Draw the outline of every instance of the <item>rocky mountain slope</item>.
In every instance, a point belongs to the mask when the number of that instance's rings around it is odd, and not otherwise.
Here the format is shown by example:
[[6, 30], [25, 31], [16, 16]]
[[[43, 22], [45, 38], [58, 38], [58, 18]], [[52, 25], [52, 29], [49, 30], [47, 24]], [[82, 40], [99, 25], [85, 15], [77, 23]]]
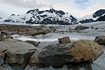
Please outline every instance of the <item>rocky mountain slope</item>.
[[86, 23], [98, 21], [105, 21], [105, 9], [101, 9], [97, 11], [91, 15], [89, 15], [82, 17], [80, 21], [78, 22], [82, 23]]
[[73, 24], [78, 24], [79, 23], [77, 19], [71, 15], [62, 11], [63, 10], [57, 10], [53, 9], [41, 11], [38, 10], [40, 9], [33, 9], [35, 10], [31, 10], [27, 11], [27, 13], [23, 15], [18, 16], [20, 15], [16, 16], [16, 15], [11, 16], [5, 20], [3, 21], [7, 22], [11, 22], [22, 23], [26, 23], [41, 24], [57, 24], [66, 25], [64, 24], [68, 25]]

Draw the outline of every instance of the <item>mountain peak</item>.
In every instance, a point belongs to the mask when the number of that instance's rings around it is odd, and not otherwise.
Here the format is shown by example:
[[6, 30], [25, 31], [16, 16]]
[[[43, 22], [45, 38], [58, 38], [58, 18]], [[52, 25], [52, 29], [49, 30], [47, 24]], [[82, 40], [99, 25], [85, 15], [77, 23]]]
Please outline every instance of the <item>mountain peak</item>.
[[12, 22], [17, 22], [20, 23], [18, 22], [22, 23], [26, 23], [41, 24], [56, 24], [67, 25], [78, 24], [78, 20], [76, 18], [69, 14], [65, 14], [65, 12], [61, 10], [56, 10], [52, 8], [48, 10], [45, 10], [39, 11], [39, 9], [35, 9], [27, 11], [27, 13], [25, 15], [21, 16], [22, 15], [18, 16], [12, 16], [5, 20], [5, 21]]
[[105, 13], [105, 9], [101, 9], [97, 11], [93, 14], [93, 18], [99, 17]]
[[39, 9], [36, 9], [32, 10], [27, 11], [26, 15], [27, 14], [34, 12], [39, 12]]

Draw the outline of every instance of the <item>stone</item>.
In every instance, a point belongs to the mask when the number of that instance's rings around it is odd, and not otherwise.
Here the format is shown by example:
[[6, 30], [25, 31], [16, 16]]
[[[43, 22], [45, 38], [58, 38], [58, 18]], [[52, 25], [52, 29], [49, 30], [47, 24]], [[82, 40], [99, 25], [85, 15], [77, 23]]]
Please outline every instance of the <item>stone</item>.
[[41, 31], [34, 32], [30, 35], [33, 36], [42, 34], [46, 34], [46, 31], [44, 30], [39, 30]]
[[12, 39], [10, 40], [5, 40], [0, 42], [0, 59], [1, 59], [10, 64], [16, 67], [24, 69], [27, 65], [29, 62], [30, 57], [31, 57], [36, 50], [36, 48], [32, 45], [25, 42], [13, 40]]
[[80, 26], [82, 25], [75, 27], [75, 30], [79, 31], [77, 30], [82, 30], [89, 29], [89, 27], [85, 26]]
[[11, 36], [6, 36], [6, 39], [13, 39], [13, 37]]
[[105, 45], [105, 36], [97, 36], [94, 41], [101, 45]]
[[71, 43], [71, 39], [70, 41], [69, 37], [65, 37], [57, 39], [59, 40], [59, 43]]
[[71, 46], [70, 50], [70, 54], [76, 59], [76, 61], [80, 62], [82, 59], [82, 61], [86, 61], [90, 60], [93, 61], [99, 57], [104, 51], [101, 46], [97, 43], [89, 40], [81, 40], [74, 42]]
[[46, 66], [50, 66], [51, 65], [54, 67], [61, 67], [66, 64], [70, 64], [74, 63], [72, 64], [88, 61], [94, 61], [96, 59], [104, 52], [101, 46], [98, 44], [92, 41], [88, 40], [81, 40], [77, 41], [71, 44], [70, 43], [66, 44], [56, 44], [45, 46], [43, 51], [39, 53], [39, 56], [38, 57], [41, 62], [42, 63]]
[[70, 31], [68, 32], [73, 32], [73, 30], [70, 26], [68, 30]]
[[27, 42], [34, 45], [34, 46], [38, 46], [40, 45], [36, 42], [35, 41], [31, 41], [27, 40], [26, 42]]
[[65, 64], [70, 62], [68, 61], [73, 58], [70, 54], [69, 49], [70, 51], [70, 45], [72, 44], [69, 43], [67, 44], [54, 44], [46, 46], [45, 46], [43, 51], [39, 53], [38, 58], [42, 64], [46, 65], [44, 66], [48, 66], [52, 65], [54, 67], [61, 67]]
[[0, 37], [0, 41], [3, 41], [5, 39], [1, 34]]
[[37, 67], [42, 66], [40, 67], [44, 66], [42, 64], [38, 58], [38, 56], [41, 51], [42, 50], [37, 50], [31, 57], [29, 61], [29, 65], [32, 67], [35, 66], [39, 66]]
[[3, 30], [2, 32], [1, 30], [1, 35], [4, 35], [5, 36], [9, 34], [9, 31], [7, 30]]

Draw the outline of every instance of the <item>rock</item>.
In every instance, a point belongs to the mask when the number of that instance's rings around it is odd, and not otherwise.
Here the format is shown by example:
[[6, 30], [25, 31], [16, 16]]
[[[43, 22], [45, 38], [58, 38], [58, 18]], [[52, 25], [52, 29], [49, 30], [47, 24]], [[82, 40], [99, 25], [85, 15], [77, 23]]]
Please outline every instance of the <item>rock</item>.
[[11, 65], [7, 63], [2, 63], [4, 64], [0, 65], [0, 70], [14, 70], [13, 66], [11, 66]]
[[41, 52], [39, 54], [38, 58], [41, 62], [42, 63], [46, 66], [48, 66], [52, 65], [54, 67], [62, 67], [64, 64], [69, 63], [70, 59], [72, 59], [72, 55], [71, 57], [69, 50], [70, 50], [70, 43], [68, 44], [56, 44], [45, 46], [44, 50]]
[[38, 57], [41, 62], [46, 66], [48, 66], [52, 65], [54, 67], [60, 67], [66, 64], [71, 63], [69, 64], [76, 63], [87, 61], [92, 61], [99, 57], [104, 51], [103, 51], [102, 47], [98, 44], [89, 40], [80, 40], [75, 42], [71, 45], [70, 43], [68, 44], [55, 44], [46, 46], [42, 52], [40, 52]]
[[93, 61], [99, 57], [104, 51], [101, 46], [97, 43], [89, 40], [81, 40], [74, 42], [71, 46], [70, 50], [70, 54], [74, 57], [74, 60], [75, 58], [77, 63], [77, 61], [80, 62], [82, 61], [80, 60], [85, 61], [92, 60]]
[[13, 37], [11, 36], [6, 36], [6, 39], [13, 39]]
[[70, 26], [68, 30], [70, 31], [68, 32], [73, 32], [73, 30]]
[[5, 39], [1, 34], [0, 37], [0, 41], [3, 41]]
[[29, 62], [30, 57], [31, 57], [36, 50], [36, 48], [32, 45], [25, 42], [20, 41], [16, 41], [11, 39], [12, 40], [7, 40], [0, 42], [0, 59], [1, 59], [10, 64], [17, 67], [24, 69], [27, 65]]
[[59, 40], [59, 43], [71, 43], [71, 39], [70, 41], [69, 37], [65, 37], [57, 39]]
[[101, 45], [105, 45], [105, 36], [97, 36], [94, 41]]
[[75, 30], [78, 30], [76, 31], [81, 30], [89, 29], [89, 27], [85, 26], [79, 26], [75, 27]]
[[42, 50], [37, 50], [31, 57], [29, 61], [29, 65], [32, 67], [35, 66], [39, 66], [37, 67], [42, 66], [40, 67], [44, 66], [42, 64], [38, 58], [38, 56], [41, 51]]
[[97, 30], [100, 28], [98, 27], [96, 28], [94, 29]]
[[46, 34], [46, 31], [42, 30], [35, 32], [30, 35], [33, 36], [42, 34]]
[[3, 30], [2, 32], [1, 30], [1, 35], [4, 35], [5, 36], [9, 34], [9, 31], [7, 30]]
[[27, 42], [34, 45], [35, 46], [39, 46], [39, 44], [38, 43], [34, 41], [28, 41], [30, 40], [26, 41]]

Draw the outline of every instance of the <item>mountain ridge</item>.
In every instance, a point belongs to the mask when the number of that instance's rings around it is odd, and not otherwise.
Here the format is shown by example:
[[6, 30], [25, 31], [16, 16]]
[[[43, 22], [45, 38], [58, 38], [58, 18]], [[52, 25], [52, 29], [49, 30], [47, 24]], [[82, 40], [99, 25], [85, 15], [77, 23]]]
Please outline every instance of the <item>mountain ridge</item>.
[[81, 18], [82, 19], [78, 21], [81, 23], [87, 23], [99, 21], [105, 21], [105, 18], [103, 17], [105, 14], [105, 9], [102, 9], [98, 10], [91, 15], [83, 16], [85, 17]]
[[77, 19], [73, 16], [70, 14], [63, 12], [65, 11], [52, 9], [48, 10], [45, 10], [39, 11], [39, 9], [35, 9], [33, 10], [29, 10], [25, 13], [27, 14], [25, 14], [22, 16], [23, 15], [17, 16], [11, 16], [5, 20], [3, 21], [8, 22], [24, 23], [37, 24], [56, 24], [67, 25], [78, 24], [79, 23]]

